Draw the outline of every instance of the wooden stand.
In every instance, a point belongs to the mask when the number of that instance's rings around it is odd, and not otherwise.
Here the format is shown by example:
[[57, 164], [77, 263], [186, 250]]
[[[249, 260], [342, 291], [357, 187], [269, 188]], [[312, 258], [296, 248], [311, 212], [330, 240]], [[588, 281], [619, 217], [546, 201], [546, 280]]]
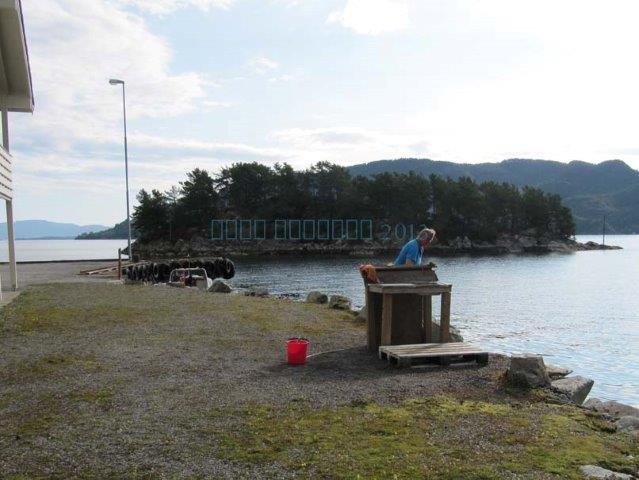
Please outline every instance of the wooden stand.
[[377, 353], [380, 345], [397, 345], [427, 343], [433, 343], [432, 296], [441, 295], [440, 343], [450, 342], [450, 313], [452, 285], [439, 283], [435, 272], [430, 268], [418, 266], [408, 267], [375, 267], [380, 283], [369, 283], [365, 281], [367, 314], [368, 318], [368, 350]]

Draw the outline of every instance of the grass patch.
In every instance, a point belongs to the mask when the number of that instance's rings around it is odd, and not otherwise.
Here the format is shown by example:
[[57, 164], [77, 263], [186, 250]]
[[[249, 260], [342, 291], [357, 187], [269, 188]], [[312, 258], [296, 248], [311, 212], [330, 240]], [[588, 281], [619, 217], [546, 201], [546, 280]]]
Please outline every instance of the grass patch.
[[[256, 463], [280, 463], [306, 477], [347, 478], [457, 478], [474, 479], [503, 478], [507, 475], [528, 474], [536, 478], [554, 474], [563, 478], [580, 478], [578, 467], [584, 464], [606, 463], [619, 470], [630, 470], [637, 467], [638, 444], [627, 437], [616, 436], [593, 427], [586, 414], [577, 408], [543, 404], [514, 405], [469, 401], [460, 401], [447, 397], [437, 397], [432, 399], [407, 402], [400, 406], [383, 406], [373, 403], [318, 410], [300, 405], [277, 409], [267, 406], [255, 406], [238, 412], [242, 425], [232, 431], [217, 431], [220, 441], [219, 453], [228, 459]], [[627, 458], [632, 452], [636, 460]]]
[[95, 372], [102, 370], [102, 365], [92, 356], [83, 356], [68, 352], [57, 352], [40, 356], [34, 359], [15, 361], [9, 362], [4, 368], [0, 369], [0, 381], [7, 383], [22, 383], [26, 381], [33, 381], [46, 378], [51, 379], [70, 371]]
[[70, 393], [69, 398], [74, 402], [80, 402], [87, 403], [98, 406], [106, 410], [111, 406], [114, 395], [112, 388], [108, 387], [102, 387], [104, 388], [78, 390]]

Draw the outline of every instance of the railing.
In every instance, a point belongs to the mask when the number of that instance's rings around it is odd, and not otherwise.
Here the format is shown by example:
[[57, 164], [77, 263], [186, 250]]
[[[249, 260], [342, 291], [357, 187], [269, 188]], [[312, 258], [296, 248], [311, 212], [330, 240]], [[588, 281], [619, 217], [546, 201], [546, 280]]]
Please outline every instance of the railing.
[[0, 145], [0, 196], [7, 200], [11, 200], [13, 196], [12, 183], [12, 165], [13, 157]]

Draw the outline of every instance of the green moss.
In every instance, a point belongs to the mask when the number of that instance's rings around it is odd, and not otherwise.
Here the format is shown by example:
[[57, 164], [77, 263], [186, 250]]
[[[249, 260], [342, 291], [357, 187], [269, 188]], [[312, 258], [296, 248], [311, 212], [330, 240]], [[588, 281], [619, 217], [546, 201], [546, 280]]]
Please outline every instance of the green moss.
[[34, 359], [10, 362], [7, 366], [0, 371], [0, 380], [6, 383], [24, 382], [26, 380], [31, 381], [44, 378], [49, 378], [58, 374], [62, 374], [70, 369], [79, 370], [86, 372], [96, 372], [102, 369], [102, 365], [92, 356], [83, 356], [77, 355], [71, 352], [57, 352], [43, 355]]
[[347, 312], [327, 308], [326, 306], [268, 298], [239, 297], [233, 296], [228, 307], [228, 312], [240, 321], [257, 328], [262, 332], [290, 332], [296, 335], [311, 336], [318, 336], [333, 332], [337, 329], [349, 329], [354, 331], [363, 330], [361, 323], [356, 321], [352, 315]]
[[83, 402], [97, 405], [105, 409], [111, 406], [114, 395], [113, 389], [107, 387], [96, 389], [88, 389], [71, 392], [69, 396], [72, 401], [77, 402]]
[[239, 412], [243, 425], [231, 431], [218, 431], [220, 454], [226, 458], [247, 462], [278, 462], [306, 477], [355, 478], [453, 478], [483, 479], [502, 478], [506, 472], [521, 474], [554, 474], [570, 478], [578, 478], [578, 465], [606, 462], [620, 469], [637, 467], [626, 455], [630, 452], [639, 453], [636, 443], [592, 427], [585, 414], [576, 408], [533, 404], [521, 406], [486, 402], [460, 401], [447, 397], [436, 397], [431, 399], [407, 402], [399, 407], [383, 406], [373, 403], [315, 410], [307, 406], [293, 406], [277, 409], [266, 406], [255, 406]]

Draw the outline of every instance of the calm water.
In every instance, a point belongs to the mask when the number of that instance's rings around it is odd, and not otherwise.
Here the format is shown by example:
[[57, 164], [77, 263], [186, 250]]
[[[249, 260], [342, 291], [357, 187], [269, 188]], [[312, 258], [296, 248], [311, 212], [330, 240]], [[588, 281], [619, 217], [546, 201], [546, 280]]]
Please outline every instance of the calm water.
[[[595, 382], [591, 396], [620, 400], [639, 406], [639, 236], [610, 236], [607, 243], [623, 246], [625, 250], [584, 252], [535, 256], [431, 258], [437, 265], [440, 281], [453, 283], [452, 323], [460, 329], [465, 339], [476, 343], [492, 351], [506, 353], [531, 352], [544, 354], [547, 362], [574, 368], [575, 373], [593, 378]], [[344, 258], [280, 258], [274, 259], [236, 259], [237, 274], [233, 283], [264, 285], [273, 293], [298, 293], [302, 295], [313, 289], [348, 295], [358, 307], [364, 303], [363, 286], [357, 270], [359, 263], [385, 263], [389, 258], [366, 259]], [[579, 241], [600, 241], [600, 237], [580, 236]]]
[[[127, 240], [16, 240], [16, 253], [17, 261], [73, 260], [108, 259], [116, 259], [118, 248], [124, 248], [127, 244]], [[8, 253], [7, 240], [0, 241], [0, 261], [5, 262], [8, 260]]]
[[[441, 281], [453, 283], [452, 323], [460, 329], [465, 339], [476, 343], [492, 351], [505, 353], [532, 352], [544, 354], [547, 362], [571, 367], [578, 373], [596, 380], [591, 395], [639, 405], [639, 236], [610, 236], [607, 242], [623, 246], [625, 250], [582, 252], [567, 254], [491, 257], [433, 257]], [[235, 258], [237, 274], [232, 282], [237, 285], [248, 284], [265, 286], [273, 293], [297, 293], [303, 295], [314, 289], [348, 295], [358, 307], [364, 303], [362, 282], [356, 269], [360, 263], [386, 263], [390, 258], [361, 259], [344, 257], [332, 258], [302, 258], [281, 257], [265, 259]], [[126, 240], [27, 240], [16, 242], [18, 260], [48, 260], [116, 258], [117, 248], [126, 246]], [[0, 260], [7, 260], [6, 242], [0, 242]], [[593, 240], [600, 241], [600, 237], [580, 236], [581, 241]], [[440, 314], [436, 305], [435, 314]]]

